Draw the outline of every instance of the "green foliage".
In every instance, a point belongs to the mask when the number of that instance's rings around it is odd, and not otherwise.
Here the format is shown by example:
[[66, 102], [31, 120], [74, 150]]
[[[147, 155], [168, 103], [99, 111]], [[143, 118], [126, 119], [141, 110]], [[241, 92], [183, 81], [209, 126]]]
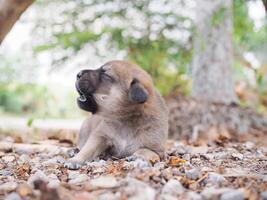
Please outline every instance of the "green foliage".
[[51, 91], [45, 86], [34, 84], [28, 84], [16, 82], [12, 83], [0, 83], [0, 111], [7, 113], [26, 116], [29, 116], [29, 119], [27, 123], [28, 127], [32, 125], [35, 116], [42, 117], [69, 117], [67, 116], [76, 117], [75, 113], [79, 115], [77, 107], [75, 103], [75, 91], [70, 92], [67, 98], [61, 96]]
[[215, 12], [211, 18], [211, 22], [212, 26], [217, 26], [219, 25], [224, 21], [226, 13], [226, 7], [222, 6], [221, 7], [220, 6], [216, 12]]
[[[68, 10], [62, 13], [63, 17], [69, 18], [67, 26], [72, 27], [70, 31], [66, 31], [63, 24], [62, 30], [52, 34], [54, 38], [34, 48], [36, 52], [50, 50], [54, 48], [60, 49], [72, 49], [75, 55], [77, 52], [82, 51], [84, 46], [89, 43], [94, 44], [101, 41], [106, 38], [105, 46], [107, 50], [114, 51], [121, 51], [126, 52], [126, 59], [138, 64], [151, 74], [160, 92], [166, 95], [175, 88], [182, 82], [186, 83], [187, 81], [182, 79], [180, 75], [188, 72], [192, 56], [191, 29], [193, 28], [191, 18], [181, 15], [173, 9], [164, 11], [150, 9], [151, 4], [159, 3], [163, 6], [174, 2], [149, 0], [127, 1], [114, 1], [104, 0], [100, 1], [93, 1], [90, 3], [83, 1], [76, 1], [76, 9]], [[181, 41], [173, 36], [168, 36], [168, 31], [170, 35], [180, 30], [184, 31], [188, 36]], [[139, 27], [138, 20], [130, 16], [129, 10], [136, 13], [135, 17], [143, 20], [144, 25]], [[95, 14], [86, 19], [79, 17], [90, 10]], [[62, 58], [63, 63], [68, 60], [68, 55], [63, 55]], [[101, 28], [95, 30], [95, 26], [101, 21]], [[179, 0], [174, 0], [178, 5], [182, 6], [183, 2]], [[188, 86], [185, 83], [183, 91], [186, 91]], [[107, 18], [110, 23], [104, 23]], [[157, 26], [157, 30], [152, 28]], [[57, 25], [52, 23], [52, 26]]]
[[32, 126], [34, 119], [35, 118], [29, 118], [27, 121], [27, 126], [30, 127]]
[[47, 91], [45, 87], [36, 87], [35, 85], [29, 84], [5, 84], [1, 83], [0, 86], [0, 106], [4, 106], [4, 111], [14, 113], [26, 113], [34, 111], [40, 104], [44, 104], [46, 102], [42, 101], [39, 101], [41, 97], [45, 95]]
[[[194, 21], [188, 16], [182, 15], [176, 8], [186, 6], [188, 1], [178, 0], [169, 1], [161, 0], [138, 0], [134, 1], [126, 0], [95, 0], [89, 1], [81, 0], [77, 1], [55, 0], [40, 0], [34, 5], [41, 6], [43, 10], [48, 9], [50, 5], [55, 6], [62, 5], [57, 14], [58, 18], [41, 20], [37, 19], [35, 32], [39, 40], [34, 49], [35, 53], [50, 51], [54, 67], [62, 66], [80, 53], [88, 50], [88, 46], [96, 52], [97, 56], [106, 58], [105, 52], [111, 52], [114, 56], [123, 52], [124, 58], [138, 64], [151, 74], [156, 86], [163, 95], [190, 94], [190, 67], [194, 49], [192, 41], [197, 35], [194, 28]], [[255, 22], [248, 16], [248, 5], [246, 0], [233, 0], [233, 42], [235, 58], [234, 63], [234, 72], [236, 80], [241, 80], [247, 83], [249, 89], [255, 89], [258, 93], [261, 104], [260, 107], [265, 104], [267, 95], [267, 74], [263, 67], [266, 62], [267, 41], [266, 37], [267, 33], [266, 26], [255, 29]], [[64, 97], [71, 100], [70, 104], [61, 105], [57, 102], [59, 97], [44, 87], [27, 84], [5, 84], [0, 84], [0, 108], [6, 112], [27, 114], [33, 112], [43, 115], [58, 116], [67, 116], [70, 110], [65, 107], [77, 109], [74, 103], [74, 94]], [[252, 53], [259, 61], [262, 66], [254, 72], [256, 86], [250, 85], [244, 61], [240, 59], [248, 52]], [[16, 80], [19, 75], [18, 68], [10, 63], [0, 64], [0, 79], [5, 81]], [[213, 15], [210, 20], [211, 28], [222, 23], [228, 11], [225, 7], [220, 7]], [[155, 3], [160, 9], [151, 9]], [[53, 105], [57, 105], [57, 111], [53, 111]], [[99, 46], [105, 49], [104, 53], [99, 50]], [[204, 42], [200, 48], [205, 49]], [[170, 4], [169, 9], [163, 9]], [[87, 58], [89, 63], [91, 58]], [[57, 54], [54, 58], [53, 53]]]
[[[251, 87], [247, 90], [253, 90], [254, 94], [258, 96], [259, 102], [254, 102], [253, 101], [254, 105], [250, 105], [261, 111], [267, 111], [267, 86], [266, 88], [267, 80], [267, 70], [264, 70], [266, 64], [267, 38], [267, 34], [266, 21], [263, 21], [263, 26], [256, 28], [253, 20], [249, 17], [248, 12], [248, 6], [247, 1], [243, 0], [233, 0], [233, 22], [234, 26], [233, 39], [234, 48], [236, 57], [234, 67], [236, 72], [235, 74], [238, 80], [243, 80]], [[253, 55], [260, 63], [259, 69], [253, 69], [254, 66], [248, 66], [244, 65], [244, 61], [247, 62], [243, 56], [243, 54], [247, 52], [253, 53]], [[250, 81], [246, 73], [249, 69], [247, 67], [251, 67], [253, 71], [254, 70], [254, 74], [256, 85], [250, 85]]]

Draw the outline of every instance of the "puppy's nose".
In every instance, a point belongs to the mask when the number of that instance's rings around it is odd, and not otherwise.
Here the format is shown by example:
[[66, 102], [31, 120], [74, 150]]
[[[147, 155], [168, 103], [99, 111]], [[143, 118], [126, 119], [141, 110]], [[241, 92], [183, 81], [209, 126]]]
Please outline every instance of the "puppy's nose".
[[77, 79], [80, 79], [84, 73], [84, 70], [80, 71], [77, 75]]

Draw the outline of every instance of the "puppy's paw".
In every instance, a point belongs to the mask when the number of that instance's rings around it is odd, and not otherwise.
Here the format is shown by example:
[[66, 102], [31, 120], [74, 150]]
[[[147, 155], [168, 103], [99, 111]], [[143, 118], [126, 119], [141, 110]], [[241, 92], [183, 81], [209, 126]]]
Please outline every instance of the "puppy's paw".
[[64, 163], [64, 167], [69, 169], [72, 170], [77, 170], [81, 168], [84, 164], [83, 162], [78, 161], [71, 159], [70, 159]]
[[79, 153], [80, 150], [77, 148], [71, 148], [73, 149], [69, 149], [67, 152], [67, 154], [70, 158], [74, 157], [77, 153]]
[[160, 158], [158, 154], [153, 151], [143, 148], [145, 149], [140, 149], [136, 151], [133, 155], [133, 157], [142, 159], [152, 164], [153, 164], [160, 161]]

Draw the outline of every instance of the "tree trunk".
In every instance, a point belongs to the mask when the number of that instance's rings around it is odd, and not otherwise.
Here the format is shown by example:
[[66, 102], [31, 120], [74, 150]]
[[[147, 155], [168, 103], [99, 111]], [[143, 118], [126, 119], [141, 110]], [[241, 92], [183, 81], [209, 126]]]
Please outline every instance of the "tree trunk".
[[4, 39], [6, 35], [11, 29], [15, 23], [20, 17], [23, 12], [33, 3], [33, 0], [0, 0], [0, 45]]
[[194, 43], [195, 50], [193, 60], [192, 66], [193, 80], [192, 97], [200, 101], [222, 103], [228, 104], [232, 102], [236, 102], [236, 96], [234, 90], [234, 86], [232, 78], [232, 72], [231, 70], [233, 57], [232, 48], [232, 0], [204, 0], [206, 1], [197, 0], [197, 9], [196, 35]]

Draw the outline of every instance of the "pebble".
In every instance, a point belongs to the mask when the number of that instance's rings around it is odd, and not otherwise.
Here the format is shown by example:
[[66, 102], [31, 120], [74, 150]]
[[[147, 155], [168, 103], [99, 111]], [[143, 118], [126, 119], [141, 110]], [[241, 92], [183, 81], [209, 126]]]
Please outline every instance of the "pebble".
[[230, 190], [232, 191], [228, 191], [222, 194], [220, 198], [220, 200], [243, 200], [244, 198], [244, 194], [242, 190]]
[[252, 142], [248, 141], [244, 144], [244, 147], [250, 150], [253, 150], [251, 149], [255, 147], [255, 144]]
[[60, 185], [60, 181], [57, 176], [58, 175], [56, 175], [52, 173], [53, 174], [50, 174], [47, 176], [49, 180], [48, 187], [51, 188], [56, 188]]
[[233, 189], [225, 188], [220, 188], [210, 187], [206, 187], [201, 193], [201, 195], [203, 199], [208, 200], [219, 199], [220, 195], [227, 192], [231, 191]]
[[107, 189], [117, 187], [119, 186], [119, 184], [115, 177], [109, 176], [102, 176], [91, 180], [90, 183], [89, 183], [92, 188], [97, 189]]
[[88, 181], [89, 177], [85, 174], [79, 174], [78, 176], [73, 179], [69, 180], [68, 183], [71, 184], [76, 185], [80, 185], [87, 181]]
[[262, 200], [267, 200], [267, 190], [263, 192], [262, 191], [260, 195]]
[[15, 156], [7, 155], [8, 156], [4, 156], [1, 158], [4, 162], [9, 163], [15, 161]]
[[218, 152], [214, 154], [214, 159], [227, 159], [229, 155], [228, 152]]
[[117, 200], [122, 198], [116, 196], [114, 193], [110, 192], [106, 192], [102, 194], [101, 193], [98, 197], [97, 195], [97, 200]]
[[31, 157], [30, 159], [29, 155], [25, 154], [23, 154], [19, 157], [19, 161], [23, 163], [26, 162], [30, 161]]
[[231, 155], [233, 159], [238, 160], [243, 160], [244, 157], [243, 154], [239, 153], [232, 153], [232, 155]]
[[20, 196], [18, 196], [20, 195], [14, 192], [12, 193], [7, 196], [6, 196], [5, 200], [22, 200]]
[[182, 144], [178, 142], [177, 141], [174, 145], [176, 149], [176, 151], [175, 149], [176, 154], [181, 155], [185, 154], [189, 152], [189, 149], [187, 148]]
[[28, 180], [28, 184], [33, 185], [34, 181], [38, 180], [42, 180], [47, 183], [48, 183], [49, 179], [48, 181], [48, 178], [44, 172], [40, 170], [38, 170], [33, 174], [32, 174]]
[[171, 179], [163, 186], [162, 191], [163, 194], [169, 194], [173, 196], [177, 196], [176, 197], [185, 192], [185, 189], [179, 181], [175, 179]]
[[61, 156], [58, 156], [54, 157], [43, 162], [42, 165], [46, 166], [53, 165], [60, 163], [61, 163], [61, 164], [65, 162], [65, 159]]
[[0, 176], [4, 176], [5, 177], [14, 175], [13, 174], [13, 173], [12, 169], [2, 169], [4, 170], [0, 170]]
[[17, 191], [20, 196], [23, 197], [30, 195], [34, 192], [33, 191], [32, 189], [28, 184], [24, 183], [25, 184], [22, 184], [17, 187]]
[[204, 183], [214, 185], [219, 185], [226, 181], [226, 180], [222, 175], [212, 172], [210, 172], [208, 176], [204, 181]]
[[74, 179], [79, 175], [80, 175], [79, 171], [77, 171], [69, 170], [68, 177], [68, 179]]
[[154, 200], [156, 197], [156, 190], [145, 183], [134, 178], [127, 178], [127, 185], [124, 189], [124, 194], [126, 195], [126, 199], [133, 200]]
[[15, 190], [18, 184], [15, 182], [7, 182], [0, 185], [0, 191], [5, 192], [10, 192]]
[[154, 168], [161, 170], [163, 170], [165, 167], [165, 162], [157, 162], [156, 164], [155, 162]]
[[188, 199], [193, 200], [202, 200], [202, 196], [198, 193], [191, 191], [192, 192], [188, 192], [187, 195]]
[[177, 197], [171, 196], [173, 195], [165, 194], [161, 194], [160, 196], [160, 200], [177, 200]]
[[200, 174], [200, 170], [196, 168], [192, 168], [194, 169], [186, 170], [185, 173], [187, 178], [193, 180], [195, 180], [199, 178]]
[[151, 167], [151, 164], [148, 162], [142, 159], [139, 159], [139, 158], [131, 162], [135, 168], [146, 168]]
[[60, 185], [60, 181], [55, 179], [56, 180], [50, 180], [47, 186], [50, 188], [56, 188]]

